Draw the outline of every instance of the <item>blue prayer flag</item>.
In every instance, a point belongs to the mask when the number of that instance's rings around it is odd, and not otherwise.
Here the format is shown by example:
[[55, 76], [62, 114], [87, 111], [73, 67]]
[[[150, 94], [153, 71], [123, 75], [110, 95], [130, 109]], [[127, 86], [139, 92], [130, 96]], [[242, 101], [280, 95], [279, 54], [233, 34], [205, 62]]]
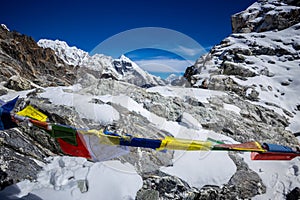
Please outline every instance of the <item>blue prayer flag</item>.
[[[10, 112], [13, 110], [18, 99], [18, 97], [16, 97], [16, 98], [8, 102], [2, 104], [0, 108], [0, 130], [3, 130], [15, 127], [18, 125], [12, 120]], [[1, 102], [3, 102], [2, 100]]]
[[19, 96], [14, 99], [5, 103], [1, 106], [2, 109], [8, 111], [9, 112], [13, 110], [17, 101], [19, 97]]

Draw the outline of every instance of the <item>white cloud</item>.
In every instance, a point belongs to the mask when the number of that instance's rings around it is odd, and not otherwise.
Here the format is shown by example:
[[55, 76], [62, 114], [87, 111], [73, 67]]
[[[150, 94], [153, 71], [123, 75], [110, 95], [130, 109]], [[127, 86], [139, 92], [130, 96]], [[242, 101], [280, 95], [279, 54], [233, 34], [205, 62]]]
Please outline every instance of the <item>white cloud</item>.
[[173, 59], [154, 59], [150, 60], [141, 60], [135, 61], [141, 68], [147, 71], [154, 72], [184, 72], [186, 68], [194, 64], [194, 61], [183, 60]]
[[177, 53], [183, 54], [189, 56], [199, 56], [204, 53], [205, 53], [205, 49], [201, 48], [190, 48], [179, 45], [177, 48], [173, 49], [174, 52], [179, 52]]

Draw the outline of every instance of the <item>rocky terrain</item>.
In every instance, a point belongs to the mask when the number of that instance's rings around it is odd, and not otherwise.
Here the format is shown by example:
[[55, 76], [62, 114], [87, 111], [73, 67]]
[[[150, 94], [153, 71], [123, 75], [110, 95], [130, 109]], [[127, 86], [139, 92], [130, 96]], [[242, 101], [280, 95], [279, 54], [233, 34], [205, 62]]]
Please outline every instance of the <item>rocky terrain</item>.
[[262, 32], [269, 31], [282, 30], [288, 28], [298, 23], [299, 23], [300, 9], [299, 7], [300, 5], [299, 1], [295, 0], [289, 0], [269, 1], [261, 0], [256, 2], [246, 10], [236, 14], [231, 17], [232, 27], [232, 33], [239, 33]]
[[[4, 84], [5, 88], [11, 89], [19, 91], [34, 88], [38, 86], [44, 87], [51, 86], [63, 86], [73, 84], [76, 76], [76, 67], [68, 65], [61, 59], [55, 55], [55, 52], [50, 49], [44, 49], [38, 46], [36, 42], [31, 37], [23, 35], [17, 32], [8, 30], [3, 24], [0, 28], [0, 52], [1, 60], [0, 81]], [[1, 89], [1, 94], [5, 94], [7, 92], [5, 89]]]
[[[288, 118], [292, 118], [296, 119], [295, 115], [298, 110], [299, 100], [297, 96], [297, 89], [298, 81], [293, 75], [299, 73], [299, 16], [293, 13], [299, 10], [298, 4], [292, 1], [258, 1], [249, 7], [247, 10], [232, 16], [232, 25], [235, 32], [225, 39], [218, 45], [214, 46], [209, 53], [203, 56], [197, 60], [194, 66], [187, 68], [185, 76], [194, 87], [203, 87], [204, 82], [208, 89], [227, 91], [231, 91], [239, 96], [254, 102], [260, 102], [259, 104], [273, 109], [278, 110]], [[272, 22], [280, 23], [280, 26], [286, 26], [276, 30], [274, 24], [268, 24], [268, 20], [263, 19], [268, 16], [272, 18]], [[282, 20], [282, 13], [288, 16], [287, 20], [293, 23], [289, 25], [286, 21]], [[262, 21], [258, 24], [253, 22], [254, 17]], [[264, 29], [259, 29], [260, 24], [264, 24]], [[294, 132], [298, 131], [296, 126]], [[254, 27], [250, 30], [248, 27]]]
[[[7, 30], [3, 25], [0, 31], [0, 61], [1, 99], [7, 100], [16, 95], [21, 95], [15, 111], [19, 110], [29, 103], [48, 115], [51, 121], [75, 126], [99, 129], [105, 127], [112, 131], [115, 130], [119, 133], [127, 133], [150, 138], [158, 138], [176, 134], [166, 127], [170, 124], [177, 124], [180, 137], [180, 132], [211, 133], [218, 134], [239, 142], [253, 141], [277, 143], [294, 147], [298, 146], [299, 142], [295, 136], [298, 131], [300, 104], [297, 75], [299, 74], [300, 45], [299, 2], [295, 1], [259, 1], [244, 11], [232, 16], [232, 27], [234, 33], [217, 45], [207, 54], [198, 59], [194, 65], [186, 69], [185, 77], [194, 88], [165, 87], [156, 87], [147, 89], [140, 87], [146, 84], [162, 85], [159, 81], [145, 76], [144, 72], [132, 69], [134, 64], [125, 57], [115, 60], [104, 55], [90, 56], [84, 51], [70, 47], [65, 43], [57, 41], [41, 41], [37, 44], [32, 38]], [[258, 169], [239, 152], [225, 153], [237, 168], [229, 179], [220, 184], [205, 184], [200, 187], [181, 176], [168, 173], [166, 168], [175, 166], [176, 151], [158, 152], [146, 149], [132, 148], [128, 154], [115, 159], [125, 163], [130, 163], [142, 179], [142, 186], [137, 193], [136, 199], [248, 199], [268, 193], [273, 198], [299, 199], [299, 176], [299, 159], [288, 165], [282, 177], [279, 172], [272, 176], [275, 180], [265, 179], [263, 166]], [[41, 171], [43, 166], [50, 162], [48, 156], [63, 155], [56, 142], [45, 133], [22, 123], [20, 127], [0, 132], [0, 189], [24, 180], [37, 181], [37, 171]], [[84, 115], [89, 105], [96, 107], [101, 105], [109, 107], [118, 113], [118, 118], [98, 120], [96, 116]], [[51, 180], [49, 184], [58, 190], [73, 182], [75, 177], [71, 176], [60, 183]], [[93, 164], [84, 163], [83, 168], [90, 170]], [[90, 189], [81, 187], [80, 191], [83, 195]], [[67, 168], [67, 164], [60, 164], [57, 168]], [[195, 157], [195, 162], [206, 164]], [[75, 87], [56, 87], [71, 85], [75, 83]], [[83, 183], [81, 179], [74, 185]], [[83, 182], [88, 185], [87, 177]], [[187, 167], [195, 163], [187, 163]], [[199, 174], [198, 181], [202, 180]]]

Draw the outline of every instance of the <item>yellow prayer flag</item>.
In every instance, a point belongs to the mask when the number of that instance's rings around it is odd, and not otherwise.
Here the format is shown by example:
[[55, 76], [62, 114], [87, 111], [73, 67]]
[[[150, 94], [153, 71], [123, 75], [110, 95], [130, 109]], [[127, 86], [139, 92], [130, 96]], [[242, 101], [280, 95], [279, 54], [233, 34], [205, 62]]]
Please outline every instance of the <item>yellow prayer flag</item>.
[[22, 110], [17, 113], [17, 115], [23, 116], [25, 117], [29, 117], [36, 120], [44, 122], [46, 121], [48, 117], [46, 115], [32, 107], [33, 106], [29, 105]]
[[99, 143], [103, 144], [112, 145], [120, 145], [120, 138], [122, 137], [118, 136], [108, 135], [104, 134], [102, 129], [98, 131], [98, 130], [91, 129], [93, 130], [83, 131], [79, 131], [81, 134], [86, 135], [94, 136], [98, 138], [99, 139]]
[[200, 150], [204, 151], [211, 150], [212, 146], [212, 142], [208, 141], [199, 141], [195, 140], [181, 139], [170, 137], [165, 137], [162, 141], [160, 148], [156, 149], [158, 150], [162, 150], [166, 149], [171, 150], [180, 150], [195, 151]]

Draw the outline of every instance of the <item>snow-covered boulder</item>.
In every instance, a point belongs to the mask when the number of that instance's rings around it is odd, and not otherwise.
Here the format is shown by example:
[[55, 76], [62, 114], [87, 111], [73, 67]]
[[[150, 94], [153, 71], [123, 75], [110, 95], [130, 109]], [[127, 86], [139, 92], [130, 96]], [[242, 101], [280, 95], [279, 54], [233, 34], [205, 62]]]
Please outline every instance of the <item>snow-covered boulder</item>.
[[282, 30], [300, 22], [300, 8], [299, 1], [281, 0], [275, 0], [277, 1], [269, 0], [263, 0], [256, 2], [246, 9], [246, 10], [236, 14], [232, 15], [231, 19], [232, 27], [232, 32], [236, 33], [263, 32], [273, 30]]

